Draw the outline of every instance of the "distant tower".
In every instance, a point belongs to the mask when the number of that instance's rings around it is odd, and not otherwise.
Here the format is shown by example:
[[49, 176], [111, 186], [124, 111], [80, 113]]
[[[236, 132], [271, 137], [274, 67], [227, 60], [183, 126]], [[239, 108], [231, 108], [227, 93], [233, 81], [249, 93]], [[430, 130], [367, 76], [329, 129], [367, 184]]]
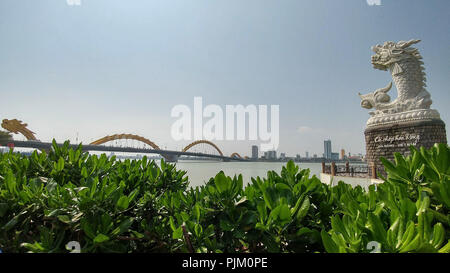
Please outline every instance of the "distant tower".
[[309, 158], [309, 152], [307, 150], [305, 154], [306, 158]]
[[345, 150], [343, 149], [341, 149], [341, 154], [340, 155], [341, 159], [345, 159], [346, 155], [345, 154]]
[[268, 151], [268, 159], [277, 159], [276, 151], [274, 150], [270, 150], [272, 151]]
[[258, 147], [257, 145], [253, 145], [252, 148], [252, 159], [258, 159]]
[[331, 144], [331, 140], [325, 140], [324, 143], [324, 158], [327, 159], [331, 159], [332, 157], [332, 151]]

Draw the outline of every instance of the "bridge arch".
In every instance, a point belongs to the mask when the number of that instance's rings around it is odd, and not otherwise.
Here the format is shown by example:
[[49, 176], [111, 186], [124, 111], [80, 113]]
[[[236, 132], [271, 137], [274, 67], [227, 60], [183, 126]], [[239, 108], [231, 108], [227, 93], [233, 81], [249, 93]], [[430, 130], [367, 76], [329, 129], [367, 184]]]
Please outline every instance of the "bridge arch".
[[233, 152], [230, 156], [231, 158], [236, 157], [242, 159], [242, 156], [236, 152], [234, 154]]
[[199, 144], [208, 144], [210, 145], [218, 151], [221, 156], [224, 156], [222, 152], [215, 144], [210, 141], [206, 140], [197, 140], [199, 141], [195, 141], [185, 147], [182, 151], [182, 152], [186, 152], [191, 148]]
[[110, 136], [106, 136], [90, 143], [92, 145], [100, 145], [110, 141], [112, 141], [120, 139], [130, 139], [139, 141], [149, 145], [150, 146], [154, 149], [156, 150], [160, 150], [160, 147], [153, 142], [146, 138], [137, 135], [129, 134], [115, 134]]

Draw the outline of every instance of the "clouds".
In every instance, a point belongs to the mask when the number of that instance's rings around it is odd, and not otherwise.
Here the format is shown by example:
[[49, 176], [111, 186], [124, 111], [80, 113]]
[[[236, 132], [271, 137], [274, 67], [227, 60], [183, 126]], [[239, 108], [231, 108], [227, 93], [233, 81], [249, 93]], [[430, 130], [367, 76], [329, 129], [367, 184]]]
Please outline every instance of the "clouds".
[[366, 0], [367, 4], [370, 6], [375, 6], [373, 5], [380, 6], [381, 4], [381, 0]]
[[304, 134], [312, 132], [314, 130], [311, 127], [307, 126], [301, 126], [297, 128], [297, 132], [301, 134]]
[[313, 128], [309, 126], [300, 126], [297, 128], [297, 132], [301, 135], [305, 135], [303, 136], [310, 135], [326, 135], [327, 130], [326, 130], [323, 128]]

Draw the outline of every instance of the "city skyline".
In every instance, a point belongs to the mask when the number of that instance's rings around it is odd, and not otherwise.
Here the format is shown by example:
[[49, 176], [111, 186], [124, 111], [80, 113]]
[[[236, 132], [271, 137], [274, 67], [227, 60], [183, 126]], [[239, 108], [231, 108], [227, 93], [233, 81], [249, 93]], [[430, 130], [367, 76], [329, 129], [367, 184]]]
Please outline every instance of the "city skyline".
[[[365, 0], [343, 1], [174, 1], [170, 4], [163, 1], [82, 1], [81, 6], [68, 6], [65, 1], [29, 1], [4, 1], [0, 2], [0, 34], [3, 38], [0, 47], [0, 118], [16, 118], [24, 121], [40, 140], [49, 141], [53, 138], [61, 142], [67, 139], [87, 143], [107, 135], [119, 133], [131, 133], [147, 137], [163, 148], [178, 150], [190, 142], [171, 140], [170, 127], [175, 120], [169, 116], [173, 106], [179, 104], [191, 105], [195, 96], [203, 96], [205, 104], [280, 105], [280, 144], [277, 152], [293, 158], [298, 154], [323, 155], [323, 139], [332, 138], [336, 153], [341, 149], [352, 154], [365, 153], [363, 130], [369, 115], [367, 110], [361, 108], [357, 92], [365, 93], [384, 86], [390, 81], [390, 75], [372, 69], [370, 46], [388, 41], [423, 39], [417, 46], [423, 55], [432, 101], [432, 108], [438, 109], [444, 122], [450, 122], [448, 64], [450, 39], [447, 28], [450, 23], [447, 1], [383, 1], [381, 6], [369, 6]], [[261, 143], [248, 141], [213, 141], [227, 154], [234, 152], [251, 156], [251, 146]]]
[[[316, 153], [312, 158], [316, 158], [336, 161], [339, 160], [352, 159], [350, 158], [357, 159], [363, 159], [365, 153], [361, 152], [352, 154], [350, 152], [346, 155], [345, 149], [340, 148], [333, 152], [332, 145], [332, 139], [324, 139], [324, 149], [321, 157], [318, 157]], [[252, 153], [251, 159], [255, 160], [256, 159], [280, 159], [287, 158], [299, 160], [302, 159], [310, 159], [309, 155], [309, 151], [305, 151], [305, 155], [304, 157], [297, 153], [293, 154], [289, 154], [284, 151], [278, 151], [281, 155], [277, 158], [277, 151], [270, 150], [265, 152], [261, 155], [259, 155], [257, 146], [253, 144], [252, 149]]]

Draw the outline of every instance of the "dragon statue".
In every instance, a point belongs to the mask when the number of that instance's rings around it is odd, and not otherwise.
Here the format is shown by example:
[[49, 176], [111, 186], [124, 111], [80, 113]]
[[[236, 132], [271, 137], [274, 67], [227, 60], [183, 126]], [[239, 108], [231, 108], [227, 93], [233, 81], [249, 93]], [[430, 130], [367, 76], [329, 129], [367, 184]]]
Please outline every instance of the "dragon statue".
[[6, 119], [3, 119], [1, 126], [8, 131], [16, 134], [20, 133], [25, 136], [28, 140], [37, 140], [35, 136], [34, 135], [35, 133], [30, 130], [27, 128], [25, 128], [29, 125], [25, 123], [22, 123], [22, 121], [15, 119], [10, 120]]
[[368, 126], [380, 123], [398, 122], [402, 120], [429, 119], [440, 119], [438, 111], [429, 109], [432, 103], [430, 94], [426, 89], [426, 76], [423, 65], [422, 57], [417, 49], [410, 46], [417, 43], [421, 40], [411, 40], [409, 41], [400, 41], [396, 43], [390, 41], [386, 42], [382, 45], [376, 45], [371, 48], [375, 53], [371, 59], [374, 68], [379, 70], [390, 71], [394, 83], [397, 89], [398, 95], [396, 99], [392, 101], [388, 93], [392, 86], [392, 82], [385, 87], [364, 95], [359, 93], [361, 100], [361, 107], [368, 109], [375, 109], [370, 113], [371, 117], [368, 121]]

